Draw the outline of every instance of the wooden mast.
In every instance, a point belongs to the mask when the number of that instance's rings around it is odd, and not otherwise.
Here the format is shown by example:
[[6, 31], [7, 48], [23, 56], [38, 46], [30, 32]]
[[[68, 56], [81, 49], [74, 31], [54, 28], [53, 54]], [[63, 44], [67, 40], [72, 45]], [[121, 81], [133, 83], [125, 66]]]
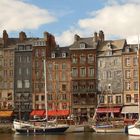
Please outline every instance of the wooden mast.
[[48, 121], [48, 114], [47, 109], [48, 111], [47, 106], [47, 85], [46, 72], [46, 60], [45, 59], [43, 60], [44, 64], [44, 73], [45, 87], [45, 114], [46, 112], [45, 116], [46, 114], [46, 118]]

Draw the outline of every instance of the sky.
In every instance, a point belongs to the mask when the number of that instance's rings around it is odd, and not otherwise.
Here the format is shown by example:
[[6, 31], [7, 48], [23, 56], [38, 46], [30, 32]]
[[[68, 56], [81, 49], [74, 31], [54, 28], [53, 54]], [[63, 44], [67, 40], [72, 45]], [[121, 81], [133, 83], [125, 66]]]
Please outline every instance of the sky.
[[106, 40], [113, 39], [111, 40], [120, 39], [127, 39], [127, 43], [138, 43], [138, 37], [140, 34], [140, 0], [0, 0], [0, 36], [2, 36], [3, 29], [8, 31], [9, 37], [18, 37], [19, 32], [22, 31], [26, 32], [27, 37], [43, 37], [43, 33], [46, 31], [54, 35], [56, 39], [57, 44], [63, 47], [72, 44], [74, 39], [74, 35], [77, 34], [81, 37], [90, 37], [94, 35], [94, 31], [98, 33], [101, 29], [104, 32]]

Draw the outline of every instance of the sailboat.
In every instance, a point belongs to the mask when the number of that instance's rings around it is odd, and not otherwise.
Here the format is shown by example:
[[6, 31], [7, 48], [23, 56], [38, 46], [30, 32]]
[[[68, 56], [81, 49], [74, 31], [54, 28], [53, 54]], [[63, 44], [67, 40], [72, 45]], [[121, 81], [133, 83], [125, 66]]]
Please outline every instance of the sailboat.
[[47, 104], [47, 89], [46, 80], [47, 82], [46, 77], [46, 61], [44, 58], [44, 69], [45, 85], [45, 107], [46, 111], [44, 112], [46, 112], [45, 116], [46, 116], [44, 119], [35, 121], [27, 121], [15, 120], [13, 122], [13, 129], [16, 133], [23, 134], [40, 134], [57, 133], [64, 133], [69, 127], [69, 125], [65, 124], [58, 124], [54, 121], [48, 121]]
[[[93, 117], [93, 122], [94, 124], [92, 125], [93, 131], [97, 132], [98, 133], [123, 133], [125, 132], [124, 123], [122, 120], [116, 120], [112, 119], [114, 116], [114, 114], [110, 111], [114, 109], [112, 108], [106, 108], [106, 114], [107, 112], [105, 119], [101, 118], [101, 120], [98, 120], [97, 112], [98, 114], [97, 109], [99, 108], [100, 100], [101, 100], [99, 97], [99, 101], [96, 111], [95, 109], [95, 113]], [[110, 83], [109, 85], [109, 90], [110, 88]], [[110, 113], [110, 118], [109, 116]]]
[[139, 117], [138, 121], [134, 124], [133, 125], [129, 125], [127, 128], [127, 131], [128, 135], [136, 136], [140, 136], [140, 82], [139, 84], [140, 80], [140, 71], [139, 73], [140, 67], [140, 56], [139, 58], [140, 54], [140, 50], [139, 41], [139, 36], [138, 38], [138, 49], [137, 53], [138, 63], [138, 84], [139, 82], [138, 87], [138, 107]]

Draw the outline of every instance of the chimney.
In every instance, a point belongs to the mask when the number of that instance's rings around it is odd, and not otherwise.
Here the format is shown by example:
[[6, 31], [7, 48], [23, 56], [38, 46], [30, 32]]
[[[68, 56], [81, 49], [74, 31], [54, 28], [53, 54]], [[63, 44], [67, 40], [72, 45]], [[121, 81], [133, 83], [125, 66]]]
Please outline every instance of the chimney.
[[21, 31], [19, 34], [19, 39], [21, 42], [25, 41], [25, 40], [27, 37], [25, 32]]
[[104, 40], [104, 34], [102, 30], [100, 30], [99, 33], [99, 39], [102, 43]]
[[8, 35], [6, 30], [3, 30], [3, 35], [4, 47], [6, 47], [8, 43]]
[[93, 41], [95, 42], [99, 41], [98, 40], [97, 32], [94, 32], [94, 34]]
[[44, 40], [47, 41], [49, 40], [50, 36], [51, 35], [47, 32], [44, 32]]
[[74, 42], [78, 41], [80, 38], [80, 36], [76, 34], [74, 36]]

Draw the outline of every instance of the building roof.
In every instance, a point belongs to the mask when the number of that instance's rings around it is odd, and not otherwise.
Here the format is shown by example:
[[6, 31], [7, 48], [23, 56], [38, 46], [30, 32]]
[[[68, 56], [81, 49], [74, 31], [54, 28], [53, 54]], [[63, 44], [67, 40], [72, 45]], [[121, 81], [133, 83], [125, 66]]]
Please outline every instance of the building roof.
[[126, 44], [126, 40], [125, 39], [122, 39], [118, 40], [107, 40], [100, 43], [97, 48], [99, 58], [101, 56], [110, 56], [121, 55], [123, 51], [124, 47]]
[[108, 46], [109, 45], [111, 45], [111, 49], [114, 50], [122, 50], [123, 49], [126, 42], [126, 40], [124, 39], [120, 39], [122, 40], [108, 40], [104, 41], [99, 45], [98, 50], [99, 51], [105, 51], [109, 49]]
[[80, 45], [81, 43], [85, 43], [85, 48], [91, 48], [96, 49], [97, 44], [98, 43], [94, 41], [94, 37], [89, 37], [85, 38], [79, 38], [76, 42], [75, 40], [73, 44], [69, 46], [70, 48], [70, 50], [75, 49], [80, 49]]

